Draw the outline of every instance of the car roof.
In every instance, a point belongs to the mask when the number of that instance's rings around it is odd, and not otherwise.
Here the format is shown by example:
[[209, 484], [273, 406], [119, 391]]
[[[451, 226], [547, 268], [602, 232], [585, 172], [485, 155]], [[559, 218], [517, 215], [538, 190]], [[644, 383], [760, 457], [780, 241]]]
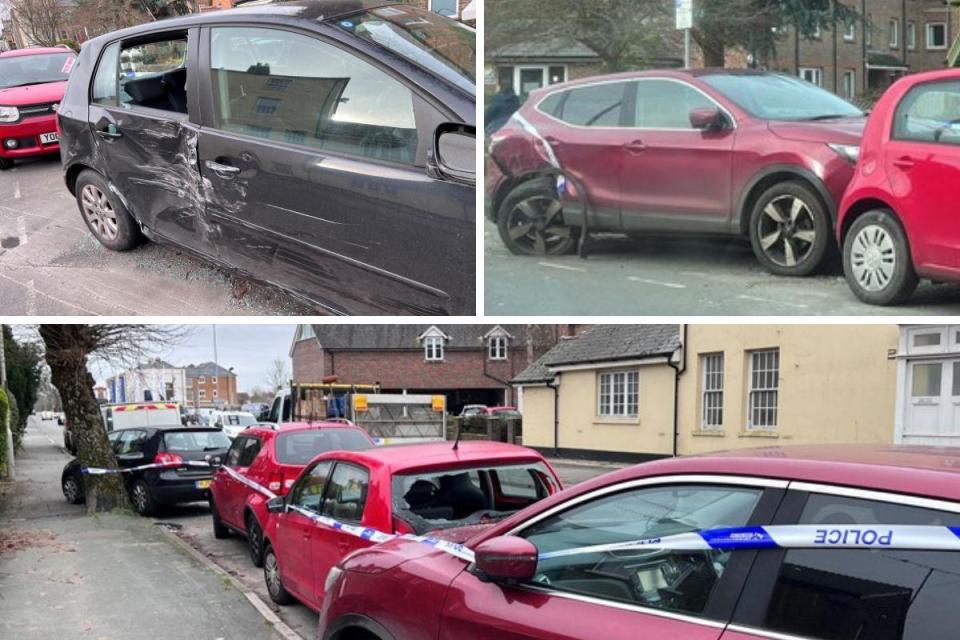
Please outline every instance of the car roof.
[[0, 53], [0, 58], [21, 57], [21, 56], [70, 53], [76, 55], [72, 49], [61, 47], [36, 47], [32, 48], [17, 49]]
[[587, 491], [600, 486], [642, 477], [677, 474], [707, 474], [752, 476], [800, 482], [826, 484], [960, 501], [960, 447], [931, 447], [927, 446], [833, 444], [821, 445], [774, 446], [716, 452], [704, 455], [666, 459], [634, 466], [577, 485]]
[[269, 434], [272, 435], [283, 433], [335, 428], [358, 430], [366, 433], [366, 431], [357, 425], [340, 422], [320, 421], [315, 422], [299, 422], [283, 423], [277, 428], [270, 424], [263, 423], [249, 426], [244, 432], [252, 432], [259, 435]]
[[541, 88], [532, 93], [542, 94], [559, 89], [593, 84], [612, 81], [637, 79], [642, 78], [666, 78], [683, 79], [698, 78], [711, 75], [764, 76], [784, 75], [777, 72], [766, 71], [751, 69], [726, 69], [722, 68], [688, 69], [666, 68], [668, 69], [654, 69], [639, 71], [633, 71], [591, 76], [550, 85]]
[[402, 473], [407, 471], [448, 468], [458, 466], [465, 466], [475, 463], [503, 463], [508, 464], [543, 460], [542, 455], [531, 449], [511, 444], [484, 441], [476, 442], [459, 442], [457, 451], [453, 449], [453, 442], [445, 442], [389, 445], [360, 451], [345, 451], [322, 454], [317, 458], [327, 458], [331, 457], [363, 463], [368, 467], [385, 469], [390, 473]]

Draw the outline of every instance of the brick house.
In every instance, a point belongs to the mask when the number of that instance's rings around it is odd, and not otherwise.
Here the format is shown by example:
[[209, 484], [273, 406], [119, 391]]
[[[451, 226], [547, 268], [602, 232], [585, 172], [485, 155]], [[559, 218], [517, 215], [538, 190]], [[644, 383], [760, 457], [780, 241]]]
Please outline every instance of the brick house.
[[838, 24], [835, 29], [824, 30], [810, 38], [797, 38], [796, 30], [787, 27], [774, 58], [764, 64], [769, 68], [795, 74], [846, 98], [871, 102], [895, 80], [905, 74], [944, 67], [950, 46], [959, 34], [956, 11], [941, 0], [837, 0], [857, 10], [862, 19], [850, 24]]
[[547, 351], [565, 336], [574, 335], [582, 329], [582, 325], [298, 325], [290, 350], [294, 382], [315, 382], [326, 376], [336, 375], [344, 383], [379, 383], [385, 393], [446, 394], [448, 410], [457, 414], [464, 404], [510, 405], [516, 402], [509, 381]]
[[186, 397], [189, 405], [197, 407], [237, 406], [237, 386], [236, 375], [230, 370], [211, 362], [206, 362], [196, 365], [189, 365], [185, 368], [186, 382]]

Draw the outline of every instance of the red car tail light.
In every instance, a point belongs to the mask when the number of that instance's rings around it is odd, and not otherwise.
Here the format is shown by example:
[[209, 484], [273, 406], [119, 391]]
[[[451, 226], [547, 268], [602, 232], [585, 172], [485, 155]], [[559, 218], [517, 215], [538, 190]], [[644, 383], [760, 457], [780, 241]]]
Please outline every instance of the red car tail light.
[[171, 453], [160, 453], [155, 456], [153, 462], [156, 464], [178, 464], [183, 462], [183, 458], [177, 454]]

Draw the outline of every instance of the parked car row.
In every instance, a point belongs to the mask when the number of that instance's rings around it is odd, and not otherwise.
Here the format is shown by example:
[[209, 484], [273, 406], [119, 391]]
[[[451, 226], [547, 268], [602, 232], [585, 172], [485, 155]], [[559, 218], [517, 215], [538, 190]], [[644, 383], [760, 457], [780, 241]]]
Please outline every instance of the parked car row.
[[869, 119], [858, 108], [820, 88], [792, 76], [761, 71], [710, 69], [629, 73], [583, 79], [537, 90], [505, 126], [490, 137], [487, 169], [488, 217], [497, 224], [501, 239], [510, 251], [523, 255], [558, 255], [573, 250], [582, 232], [611, 231], [634, 235], [691, 232], [747, 236], [760, 263], [773, 274], [805, 277], [821, 267], [834, 246], [843, 249], [845, 278], [859, 299], [876, 305], [905, 301], [921, 276], [939, 281], [960, 281], [960, 229], [953, 222], [952, 186], [960, 180], [960, 71], [950, 70], [910, 75], [896, 82], [880, 100]]

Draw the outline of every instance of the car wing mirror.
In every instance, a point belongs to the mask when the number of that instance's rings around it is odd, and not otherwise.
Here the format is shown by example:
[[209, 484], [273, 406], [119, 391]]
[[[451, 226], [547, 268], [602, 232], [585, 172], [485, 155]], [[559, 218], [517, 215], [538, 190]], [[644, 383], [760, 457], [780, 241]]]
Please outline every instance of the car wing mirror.
[[270, 513], [280, 513], [285, 511], [285, 500], [283, 496], [276, 496], [268, 501], [266, 504], [267, 511]]
[[689, 113], [689, 119], [691, 126], [695, 129], [707, 131], [715, 131], [723, 129], [725, 125], [725, 120], [721, 111], [715, 107], [701, 107], [692, 109]]
[[538, 551], [535, 545], [523, 538], [512, 536], [501, 536], [484, 541], [475, 550], [475, 565], [481, 580], [489, 582], [509, 584], [531, 580], [535, 576], [538, 564]]
[[441, 177], [465, 184], [476, 185], [476, 131], [474, 127], [456, 123], [446, 123], [439, 126], [435, 132], [433, 149], [428, 164], [434, 173]]

